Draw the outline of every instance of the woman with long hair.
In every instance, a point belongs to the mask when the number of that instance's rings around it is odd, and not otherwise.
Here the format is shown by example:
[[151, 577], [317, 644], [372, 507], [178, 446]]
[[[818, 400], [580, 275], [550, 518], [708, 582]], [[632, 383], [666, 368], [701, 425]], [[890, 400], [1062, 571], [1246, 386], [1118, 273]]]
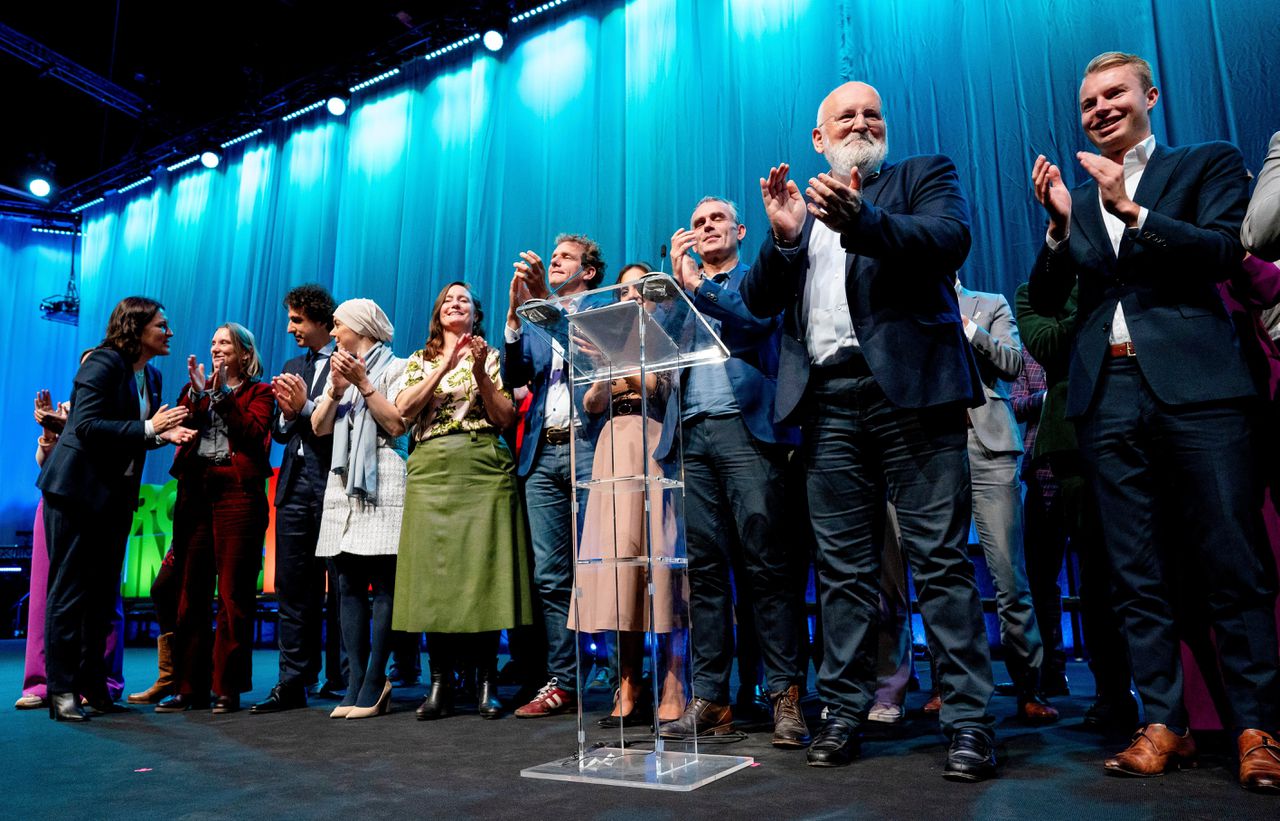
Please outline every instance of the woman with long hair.
[[498, 351], [486, 344], [482, 332], [483, 311], [466, 282], [454, 281], [444, 287], [434, 303], [426, 345], [410, 357], [396, 405], [401, 415], [414, 426], [416, 447], [409, 460], [404, 525], [401, 532], [394, 626], [396, 630], [427, 631], [431, 679], [429, 694], [417, 711], [419, 720], [439, 719], [454, 712], [454, 665], [460, 661], [478, 669], [478, 706], [481, 717], [496, 718], [500, 713], [496, 668], [500, 630], [532, 623], [528, 541], [522, 504], [517, 490], [512, 455], [500, 433], [515, 422], [515, 406], [502, 384]]
[[[214, 714], [238, 711], [241, 693], [252, 689], [252, 646], [257, 587], [268, 515], [265, 481], [271, 474], [269, 430], [274, 410], [274, 393], [261, 379], [262, 365], [252, 333], [238, 323], [228, 322], [216, 328], [211, 343], [212, 366], [209, 373], [193, 354], [188, 357], [189, 383], [183, 387], [177, 404], [189, 410], [198, 435], [177, 452], [171, 474], [178, 479], [172, 553], [165, 563], [179, 591], [173, 641], [174, 693], [156, 704], [157, 713], [209, 708], [212, 687]], [[216, 588], [219, 605], [214, 633], [209, 630], [210, 604]]]
[[395, 330], [381, 308], [370, 299], [351, 299], [334, 310], [332, 336], [335, 341], [328, 384], [312, 414], [312, 428], [319, 435], [334, 434], [330, 479], [325, 494], [317, 556], [333, 558], [338, 571], [341, 630], [348, 661], [348, 680], [344, 698], [331, 714], [332, 718], [360, 719], [388, 712], [392, 686], [385, 672], [390, 651], [391, 620], [405, 492], [405, 464], [408, 442], [406, 423], [394, 403], [407, 360], [396, 357], [389, 346]]

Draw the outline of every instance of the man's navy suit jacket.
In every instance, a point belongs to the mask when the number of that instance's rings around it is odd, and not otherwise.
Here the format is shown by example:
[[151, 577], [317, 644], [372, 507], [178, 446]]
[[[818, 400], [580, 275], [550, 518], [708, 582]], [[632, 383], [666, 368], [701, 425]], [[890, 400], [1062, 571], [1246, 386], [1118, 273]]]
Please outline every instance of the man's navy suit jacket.
[[[278, 406], [271, 427], [271, 438], [284, 446], [278, 475], [274, 504], [278, 507], [290, 500], [294, 485], [307, 473], [310, 481], [309, 486], [317, 491], [320, 504], [327, 484], [332, 452], [333, 434], [319, 436], [313, 431], [309, 415], [300, 415], [291, 422], [283, 422], [285, 430], [281, 430], [281, 413]], [[327, 357], [316, 374], [315, 387], [307, 386], [309, 398], [313, 399], [325, 388], [329, 363]], [[304, 377], [306, 365], [306, 353], [286, 361], [282, 372]], [[304, 454], [298, 454], [299, 444]]]
[[[863, 203], [857, 222], [840, 237], [846, 253], [846, 294], [854, 331], [873, 376], [891, 403], [902, 408], [923, 408], [952, 403], [975, 408], [984, 402], [980, 373], [960, 319], [954, 287], [955, 275], [970, 249], [969, 213], [953, 163], [944, 156], [911, 156], [862, 182]], [[814, 218], [807, 217], [797, 248], [784, 250], [768, 237], [741, 288], [746, 307], [760, 318], [783, 313], [776, 419], [798, 424], [810, 368], [801, 308], [808, 268], [808, 244]]]
[[1257, 391], [1240, 353], [1238, 341], [1215, 284], [1238, 272], [1243, 254], [1239, 232], [1248, 202], [1248, 179], [1240, 152], [1228, 143], [1216, 142], [1177, 148], [1156, 145], [1132, 199], [1149, 212], [1141, 229], [1127, 229], [1116, 255], [1106, 232], [1096, 183], [1091, 180], [1073, 189], [1071, 223], [1066, 247], [1052, 253], [1046, 244], [1040, 251], [1030, 278], [1029, 300], [1036, 313], [1056, 315], [1078, 281], [1078, 322], [1071, 362], [1066, 416], [1083, 417], [1092, 407], [1103, 362], [1108, 355], [1110, 329], [1117, 301], [1121, 302], [1140, 371], [1156, 397], [1165, 404], [1178, 405], [1253, 396]]

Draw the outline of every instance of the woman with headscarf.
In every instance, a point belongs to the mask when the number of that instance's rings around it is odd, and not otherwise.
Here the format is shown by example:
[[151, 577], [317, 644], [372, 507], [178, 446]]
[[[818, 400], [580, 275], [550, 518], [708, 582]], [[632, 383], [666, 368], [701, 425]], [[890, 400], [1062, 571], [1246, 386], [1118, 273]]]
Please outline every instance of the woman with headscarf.
[[[265, 479], [271, 475], [269, 430], [275, 406], [272, 388], [261, 380], [262, 367], [253, 334], [243, 326], [230, 321], [217, 328], [211, 342], [211, 368], [208, 374], [194, 354], [188, 357], [189, 383], [182, 388], [177, 405], [188, 409], [198, 435], [178, 450], [170, 473], [178, 479], [171, 557], [166, 555], [167, 584], [171, 598], [176, 586], [176, 620], [171, 643], [175, 693], [157, 703], [156, 712], [163, 713], [208, 708], [210, 688], [214, 691], [213, 713], [239, 711], [241, 693], [252, 690], [252, 655], [257, 586], [268, 519]], [[210, 632], [210, 603], [216, 592], [219, 603], [214, 633]], [[161, 589], [152, 592], [160, 600]]]
[[[313, 429], [318, 435], [334, 434], [331, 474], [325, 495], [317, 556], [334, 558], [339, 578], [340, 623], [349, 664], [346, 695], [330, 717], [356, 719], [383, 714], [389, 710], [391, 683], [385, 672], [390, 651], [391, 615], [405, 493], [406, 423], [394, 404], [407, 360], [395, 356], [390, 347], [395, 329], [379, 306], [370, 299], [354, 299], [341, 303], [334, 312], [332, 334], [337, 346], [330, 360], [329, 382], [311, 416]], [[371, 610], [368, 590], [373, 590]]]
[[496, 663], [500, 630], [532, 623], [528, 543], [523, 509], [517, 490], [511, 453], [500, 434], [515, 421], [515, 408], [501, 381], [498, 350], [488, 346], [482, 336], [482, 311], [465, 282], [447, 284], [434, 303], [426, 345], [410, 357], [395, 405], [414, 428], [416, 447], [409, 460], [404, 526], [401, 533], [394, 627], [399, 630], [428, 632], [431, 680], [430, 692], [416, 713], [421, 721], [452, 715], [455, 661], [478, 668], [478, 708], [482, 718], [496, 718], [502, 710], [497, 695]]

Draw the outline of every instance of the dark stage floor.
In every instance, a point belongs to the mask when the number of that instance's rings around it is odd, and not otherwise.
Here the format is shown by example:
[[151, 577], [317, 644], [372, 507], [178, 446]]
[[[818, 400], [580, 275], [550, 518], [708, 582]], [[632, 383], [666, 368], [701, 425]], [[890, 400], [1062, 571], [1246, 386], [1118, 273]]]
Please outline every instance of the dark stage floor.
[[[96, 719], [85, 725], [54, 724], [43, 711], [18, 712], [10, 706], [21, 690], [22, 643], [0, 641], [0, 678], [7, 686], [0, 724], [4, 764], [0, 771], [0, 817], [9, 818], [446, 818], [675, 818], [679, 817], [989, 819], [1280, 818], [1280, 799], [1247, 794], [1234, 783], [1234, 760], [1220, 740], [1210, 746], [1199, 770], [1144, 781], [1104, 777], [1100, 762], [1124, 741], [1106, 741], [1078, 728], [1091, 687], [1084, 665], [1072, 665], [1069, 675], [1079, 696], [1056, 699], [1064, 720], [1050, 729], [1030, 729], [1015, 722], [1013, 699], [996, 697], [1002, 776], [979, 785], [951, 784], [940, 777], [945, 749], [936, 724], [919, 713], [925, 694], [911, 694], [908, 721], [891, 731], [872, 731], [863, 746], [863, 758], [845, 769], [822, 770], [806, 767], [803, 753], [772, 750], [766, 728], [759, 727], [742, 742], [706, 751], [755, 756], [758, 765], [687, 794], [522, 779], [519, 770], [573, 753], [575, 723], [572, 718], [484, 721], [471, 714], [432, 723], [417, 723], [412, 712], [424, 693], [421, 687], [397, 689], [391, 715], [360, 721], [328, 720], [333, 702], [316, 701], [309, 709], [270, 716], [189, 714], [157, 715], [148, 709]], [[128, 649], [125, 674], [132, 686], [148, 684], [154, 675], [154, 651]], [[263, 696], [273, 680], [275, 652], [255, 653], [257, 690], [245, 697], [246, 705]], [[609, 696], [601, 692], [591, 700], [603, 711]]]

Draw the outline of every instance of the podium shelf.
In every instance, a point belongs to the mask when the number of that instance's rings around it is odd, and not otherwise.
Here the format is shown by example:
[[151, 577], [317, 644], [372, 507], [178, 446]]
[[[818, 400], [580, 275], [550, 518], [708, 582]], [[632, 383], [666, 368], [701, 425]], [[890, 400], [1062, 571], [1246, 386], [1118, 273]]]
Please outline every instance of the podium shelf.
[[646, 481], [656, 493], [671, 489], [679, 489], [684, 487], [684, 483], [679, 480], [670, 479], [662, 476], [636, 476], [612, 477], [607, 479], [582, 481], [574, 483], [576, 488], [584, 490], [591, 490], [611, 494], [633, 493], [645, 491]]

